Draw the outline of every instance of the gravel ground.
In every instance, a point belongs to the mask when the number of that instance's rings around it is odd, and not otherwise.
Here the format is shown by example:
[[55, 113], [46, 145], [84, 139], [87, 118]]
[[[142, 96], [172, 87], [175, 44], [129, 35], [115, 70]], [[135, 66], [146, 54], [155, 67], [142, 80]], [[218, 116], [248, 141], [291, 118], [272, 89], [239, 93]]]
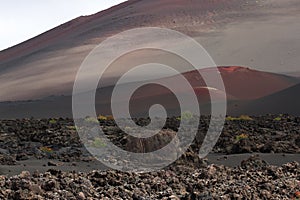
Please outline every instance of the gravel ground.
[[201, 168], [191, 168], [179, 165], [155, 172], [147, 173], [128, 173], [111, 170], [103, 171], [93, 171], [86, 173], [67, 172], [51, 169], [44, 173], [40, 173], [36, 172], [31, 175], [28, 171], [24, 171], [20, 174], [9, 178], [0, 175], [0, 198], [3, 199], [294, 199], [299, 198], [300, 184], [300, 170], [299, 163], [295, 162], [285, 164], [280, 167], [270, 166], [260, 159], [256, 157], [251, 157], [241, 163], [241, 167], [235, 168], [213, 165]]
[[[294, 117], [286, 115], [254, 117], [227, 118], [223, 132], [211, 155], [206, 159], [199, 159], [197, 152], [207, 129], [209, 117], [202, 117], [196, 138], [187, 152], [174, 163], [163, 169], [155, 172], [143, 173], [124, 172], [97, 167], [95, 159], [85, 150], [78, 136], [73, 121], [69, 119], [40, 119], [0, 120], [0, 127], [0, 186], [0, 199], [295, 199], [300, 198], [300, 169], [299, 165], [300, 131], [300, 117]], [[111, 119], [101, 119], [100, 124], [108, 138], [116, 145], [134, 152], [148, 152], [160, 148], [165, 145], [172, 139], [178, 128], [180, 122], [178, 118], [169, 118], [162, 132], [148, 140], [139, 140], [127, 135], [118, 128]], [[150, 121], [146, 119], [140, 119], [135, 122], [140, 125], [145, 125]], [[92, 141], [93, 146], [99, 144]]]
[[[92, 156], [85, 150], [77, 133], [73, 120], [69, 119], [43, 119], [39, 120], [33, 119], [23, 119], [19, 120], [0, 120], [0, 164], [8, 164], [13, 165], [16, 161], [27, 160], [33, 157], [39, 159], [57, 159], [64, 162], [81, 161], [86, 161], [93, 160]], [[277, 153], [300, 154], [300, 117], [294, 117], [286, 115], [277, 116], [269, 115], [270, 116], [252, 117], [252, 120], [245, 120], [230, 118], [226, 121], [223, 131], [213, 151], [215, 153], [229, 154], [252, 153]], [[163, 131], [159, 134], [146, 140], [140, 140], [127, 135], [115, 125], [113, 120], [100, 120], [100, 124], [108, 138], [115, 144], [124, 149], [135, 152], [150, 152], [166, 145], [173, 137], [178, 129], [180, 121], [176, 118], [170, 118], [167, 122]], [[208, 117], [202, 117], [196, 138], [191, 146], [190, 151], [197, 152], [202, 142], [207, 130], [209, 119]], [[146, 119], [140, 119], [136, 122], [141, 125], [145, 125], [150, 121]]]

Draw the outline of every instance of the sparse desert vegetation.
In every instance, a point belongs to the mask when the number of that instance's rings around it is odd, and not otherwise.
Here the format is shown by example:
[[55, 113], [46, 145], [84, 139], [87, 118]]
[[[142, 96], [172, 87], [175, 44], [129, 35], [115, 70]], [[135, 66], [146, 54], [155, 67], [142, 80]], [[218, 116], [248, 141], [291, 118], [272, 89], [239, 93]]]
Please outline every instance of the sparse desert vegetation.
[[[180, 200], [223, 199], [227, 200], [262, 199], [300, 200], [300, 75], [299, 71], [300, 55], [300, 0], [129, 0], [95, 14], [81, 16], [52, 29], [7, 49], [0, 50], [0, 199], [33, 200], [63, 199], [70, 200], [126, 199], [141, 200], [159, 199], [166, 200]], [[27, 34], [42, 26], [31, 25], [40, 20], [43, 27], [49, 22], [42, 17], [31, 20], [33, 14], [45, 13], [50, 20], [67, 19], [59, 14], [60, 6], [66, 6], [62, 15], [78, 12], [74, 1], [65, 2], [55, 1], [55, 13], [46, 6], [40, 13], [39, 7], [23, 1], [16, 6], [14, 1], [7, 1], [1, 5], [4, 12], [0, 13], [9, 23], [1, 24], [1, 33], [9, 36], [8, 42], [14, 41], [13, 37], [25, 35], [20, 33], [10, 34], [5, 32], [19, 28]], [[120, 116], [128, 116], [135, 123], [118, 125]], [[214, 111], [220, 111], [221, 120], [215, 116], [216, 121], [223, 125], [220, 134], [220, 126], [211, 120]], [[159, 115], [163, 106], [168, 119], [152, 118], [147, 117]], [[101, 53], [96, 53], [101, 44], [106, 47]], [[106, 58], [114, 58], [106, 69]], [[100, 6], [112, 1], [96, 1]], [[171, 69], [156, 68], [158, 63]], [[81, 7], [92, 6], [91, 2], [80, 2], [86, 5]], [[201, 115], [199, 119], [195, 114], [199, 107]], [[152, 125], [153, 120], [159, 123], [159, 128]], [[88, 103], [95, 103], [91, 109], [87, 109]], [[208, 149], [210, 153], [205, 157], [203, 151]], [[51, 1], [40, 1], [39, 6]], [[121, 52], [119, 59], [112, 56]], [[216, 144], [211, 150], [208, 144]], [[189, 91], [182, 80], [190, 86]], [[111, 114], [118, 110], [119, 116]], [[11, 3], [12, 11], [6, 8]], [[77, 115], [81, 116], [92, 115], [78, 119]], [[194, 46], [202, 47], [198, 52]], [[13, 19], [16, 15], [23, 20]]]
[[[198, 158], [197, 152], [207, 128], [210, 116], [202, 116], [200, 125], [196, 139], [187, 152], [174, 163], [160, 171], [140, 174], [120, 172], [115, 170], [99, 169], [100, 165], [83, 147], [82, 141], [77, 134], [72, 120], [60, 118], [53, 123], [53, 119], [42, 119], [0, 120], [0, 161], [3, 166], [7, 166], [10, 171], [1, 172], [5, 168], [0, 168], [0, 189], [1, 187], [0, 198], [6, 199], [13, 198], [26, 199], [42, 197], [47, 198], [69, 198], [74, 199], [83, 197], [92, 199], [111, 198], [135, 199], [133, 198], [170, 199], [221, 198], [228, 199], [236, 198], [259, 199], [267, 198], [296, 199], [300, 190], [299, 177], [299, 162], [280, 163], [275, 166], [269, 164], [254, 153], [260, 153], [272, 156], [272, 159], [284, 158], [284, 155], [293, 155], [299, 161], [300, 145], [299, 126], [300, 118], [287, 115], [269, 115], [259, 117], [245, 116], [227, 120], [221, 136], [211, 155], [218, 155], [221, 163], [233, 155], [240, 155], [246, 158], [240, 163], [233, 167], [214, 164], [210, 157], [203, 159]], [[110, 141], [127, 151], [144, 152], [152, 151], [165, 145], [173, 138], [180, 123], [179, 117], [168, 118], [163, 131], [153, 138], [137, 141], [116, 126], [113, 119], [105, 116], [95, 120], [90, 118], [82, 119], [89, 123], [98, 123]], [[97, 137], [90, 141], [90, 147], [101, 150], [106, 144], [102, 139]], [[143, 125], [148, 124], [149, 119], [136, 119], [138, 124]], [[39, 163], [33, 169], [27, 164], [32, 162]], [[73, 186], [66, 184], [71, 177], [73, 181]], [[125, 127], [125, 131], [136, 131], [130, 127]], [[252, 153], [251, 157], [244, 155], [246, 153]], [[114, 159], [120, 159], [126, 161], [126, 157]], [[94, 172], [88, 165], [94, 166]], [[73, 168], [77, 171], [68, 171]], [[84, 168], [81, 163], [86, 163]], [[212, 186], [218, 184], [217, 188]], [[193, 117], [187, 114], [188, 118]]]

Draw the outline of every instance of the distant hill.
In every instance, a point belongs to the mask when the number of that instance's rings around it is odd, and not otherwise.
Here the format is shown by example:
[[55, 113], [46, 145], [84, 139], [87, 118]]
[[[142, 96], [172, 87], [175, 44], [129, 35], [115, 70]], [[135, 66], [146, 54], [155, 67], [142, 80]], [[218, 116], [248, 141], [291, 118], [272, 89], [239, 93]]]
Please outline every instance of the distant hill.
[[[211, 67], [197, 71], [179, 70], [190, 82], [196, 94], [200, 104], [205, 110], [209, 110], [210, 104], [209, 91], [220, 97], [226, 92], [229, 108], [228, 112], [237, 111], [243, 112], [247, 110], [253, 113], [262, 113], [269, 112], [273, 103], [275, 111], [275, 98], [280, 103], [280, 113], [287, 106], [286, 112], [298, 113], [292, 108], [296, 102], [286, 101], [291, 103], [284, 103], [284, 95], [290, 96], [296, 99], [292, 91], [283, 94], [279, 92], [299, 83], [299, 78], [269, 72], [282, 71], [289, 67], [290, 63], [295, 64], [296, 55], [300, 47], [297, 42], [300, 34], [299, 24], [300, 2], [293, 0], [272, 0], [260, 1], [238, 0], [130, 0], [111, 8], [89, 16], [79, 17], [20, 44], [0, 52], [0, 118], [43, 117], [72, 117], [72, 100], [71, 96], [76, 74], [85, 57], [100, 43], [109, 37], [126, 30], [141, 27], [164, 27], [179, 31], [192, 37], [202, 44], [215, 61], [224, 80], [226, 91], [206, 85], [201, 77], [201, 73], [210, 73]], [[109, 113], [110, 107], [110, 98], [114, 83], [118, 78], [128, 70], [128, 64], [139, 64], [139, 61], [145, 61], [145, 57], [150, 57], [148, 61], [153, 61], [152, 57], [147, 54], [138, 54], [113, 64], [113, 66], [102, 80], [96, 96], [96, 106], [102, 114]], [[136, 92], [131, 103], [135, 113], [145, 113], [151, 104], [162, 102], [170, 111], [178, 110], [178, 104], [169, 90], [149, 85]], [[159, 56], [164, 58], [177, 67], [183, 67], [182, 63], [176, 62], [164, 54], [154, 57], [156, 62], [160, 63]], [[161, 80], [176, 84], [179, 76], [163, 77]], [[127, 92], [126, 87], [137, 83], [133, 82], [122, 85], [123, 91]], [[185, 91], [179, 87], [179, 93], [185, 95]], [[263, 66], [254, 64], [258, 59]], [[149, 74], [141, 74], [142, 80]], [[263, 68], [267, 70], [254, 70]], [[285, 62], [277, 62], [278, 59]], [[251, 66], [247, 68], [241, 66]]]
[[[218, 67], [225, 85], [227, 99], [230, 104], [233, 102], [239, 102], [238, 105], [242, 102], [250, 101], [257, 102], [257, 97], [264, 97], [296, 84], [300, 81], [295, 78], [277, 74], [258, 71], [243, 67]], [[72, 117], [72, 96], [53, 96], [39, 100], [15, 102], [6, 102], [0, 103], [0, 118], [18, 118], [35, 116], [39, 118], [44, 117]], [[154, 84], [144, 85], [145, 82], [139, 82], [125, 83], [118, 86], [121, 92], [118, 104], [125, 104], [125, 95], [129, 89], [136, 85], [143, 85], [133, 95], [130, 102], [130, 108], [133, 115], [147, 115], [151, 105], [156, 104], [162, 104], [168, 110], [170, 114], [178, 114], [179, 104], [172, 92], [166, 88]], [[207, 73], [212, 73], [212, 68], [205, 69], [197, 70], [183, 73], [183, 75], [190, 83], [193, 88], [196, 95], [203, 114], [208, 114], [210, 110], [210, 100], [209, 91], [217, 97], [220, 101], [224, 95], [225, 91], [220, 90], [220, 88], [213, 88], [207, 87], [200, 74]], [[111, 97], [114, 86], [101, 87], [97, 90], [96, 97], [96, 108], [99, 114], [111, 114]], [[153, 82], [178, 83], [179, 75], [155, 80]], [[253, 113], [264, 113], [264, 109], [259, 106], [252, 106]], [[244, 113], [243, 107], [235, 107], [229, 106], [228, 112], [231, 113], [236, 110], [240, 111], [240, 108]], [[179, 87], [176, 92], [181, 95], [191, 95]], [[285, 104], [280, 104], [284, 108]]]
[[249, 102], [245, 102], [241, 104], [239, 108], [238, 108], [234, 111], [232, 111], [232, 114], [248, 114], [252, 115], [269, 114], [289, 114], [293, 115], [300, 116], [300, 84], [296, 85], [278, 92], [259, 99]]

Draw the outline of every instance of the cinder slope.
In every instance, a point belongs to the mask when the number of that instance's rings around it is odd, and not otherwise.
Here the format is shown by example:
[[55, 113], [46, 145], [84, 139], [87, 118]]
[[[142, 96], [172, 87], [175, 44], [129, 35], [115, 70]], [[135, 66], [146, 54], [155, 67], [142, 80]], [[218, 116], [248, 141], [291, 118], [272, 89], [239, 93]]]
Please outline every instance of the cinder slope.
[[285, 114], [287, 113], [292, 115], [299, 116], [300, 114], [300, 84], [296, 85], [281, 91], [265, 97], [256, 100], [248, 103], [241, 104], [241, 106], [237, 111], [232, 113], [239, 114], [248, 114], [252, 115], [267, 114]]
[[[102, 41], [108, 37], [127, 29], [148, 26], [155, 26], [171, 28], [195, 36], [209, 33], [216, 29], [219, 25], [231, 20], [235, 17], [222, 17], [224, 13], [228, 13], [236, 11], [241, 12], [251, 7], [246, 0], [202, 0], [198, 1], [192, 0], [131, 0], [117, 6], [90, 16], [80, 17], [44, 33], [21, 44], [0, 52], [0, 101], [13, 100], [23, 100], [40, 98], [51, 95], [70, 94], [77, 70], [84, 59], [91, 50]], [[117, 77], [121, 66], [112, 73]]]

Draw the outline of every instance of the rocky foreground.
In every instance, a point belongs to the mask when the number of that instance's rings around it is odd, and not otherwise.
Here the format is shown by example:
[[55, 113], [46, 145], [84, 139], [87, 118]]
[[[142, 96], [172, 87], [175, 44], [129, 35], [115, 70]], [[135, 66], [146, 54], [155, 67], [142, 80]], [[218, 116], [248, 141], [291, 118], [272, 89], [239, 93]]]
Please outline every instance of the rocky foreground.
[[105, 171], [92, 171], [88, 173], [64, 172], [56, 170], [49, 170], [45, 173], [35, 173], [31, 174], [25, 170], [19, 175], [8, 178], [4, 176], [0, 176], [0, 198], [3, 199], [106, 199], [207, 199], [300, 199], [300, 167], [298, 162], [288, 163], [280, 167], [269, 166], [258, 158], [252, 157], [241, 163], [241, 167], [235, 168], [230, 168], [222, 166], [210, 165], [204, 168], [189, 168], [182, 166], [171, 167], [157, 172], [145, 173], [140, 174], [120, 172], [111, 170]]
[[[71, 119], [42, 119], [0, 120], [0, 164], [6, 168], [18, 166], [25, 161], [29, 163], [33, 160], [50, 160], [47, 165], [51, 168], [44, 172], [39, 172], [38, 169], [33, 172], [24, 171], [13, 176], [9, 176], [0, 170], [0, 199], [295, 199], [300, 198], [300, 173], [299, 156], [294, 156], [295, 160], [280, 166], [272, 166], [257, 156], [252, 156], [248, 159], [242, 161], [240, 165], [235, 167], [227, 167], [221, 164], [217, 165], [198, 158], [197, 153], [207, 129], [209, 117], [202, 117], [197, 136], [188, 151], [174, 163], [162, 170], [155, 172], [143, 173], [123, 172], [112, 170], [90, 170], [85, 172], [56, 169], [59, 162], [70, 163], [70, 166], [79, 163], [90, 163], [95, 160], [84, 148]], [[253, 117], [244, 116], [237, 118], [228, 117], [223, 131], [212, 153], [225, 156], [234, 154], [251, 153], [290, 154], [300, 155], [300, 117], [294, 117], [286, 115]], [[160, 148], [168, 143], [177, 131], [180, 122], [179, 118], [169, 118], [163, 131], [149, 140], [137, 140], [129, 136], [117, 127], [112, 119], [103, 117], [99, 119], [100, 124], [108, 138], [116, 145], [134, 152], [148, 152]], [[101, 149], [102, 142], [98, 140], [86, 141]], [[146, 119], [140, 119], [135, 122], [140, 125], [145, 125], [150, 121]]]
[[[79, 161], [90, 161], [92, 157], [83, 147], [82, 141], [79, 137], [72, 119], [59, 119], [40, 119], [0, 120], [0, 164], [5, 164], [12, 165], [18, 161], [32, 158], [43, 159], [41, 158], [56, 159], [66, 162]], [[286, 115], [275, 116], [269, 114], [268, 116], [252, 117], [243, 116], [239, 118], [227, 117], [223, 131], [216, 145], [213, 150], [214, 153], [230, 154], [251, 153], [285, 153], [300, 154], [300, 117], [294, 117]], [[128, 135], [117, 127], [112, 119], [103, 118], [99, 120], [102, 128], [109, 139], [116, 145], [124, 149], [135, 152], [150, 152], [160, 148], [169, 143], [176, 133], [180, 124], [180, 120], [174, 117], [169, 119], [161, 133], [146, 140], [139, 140]], [[209, 122], [209, 117], [202, 117], [200, 123], [197, 135], [190, 149], [193, 152], [197, 152], [206, 134]], [[150, 120], [144, 119], [139, 119], [136, 124], [143, 125], [147, 125]], [[90, 140], [84, 142], [90, 142], [92, 145], [101, 147], [101, 141]]]

